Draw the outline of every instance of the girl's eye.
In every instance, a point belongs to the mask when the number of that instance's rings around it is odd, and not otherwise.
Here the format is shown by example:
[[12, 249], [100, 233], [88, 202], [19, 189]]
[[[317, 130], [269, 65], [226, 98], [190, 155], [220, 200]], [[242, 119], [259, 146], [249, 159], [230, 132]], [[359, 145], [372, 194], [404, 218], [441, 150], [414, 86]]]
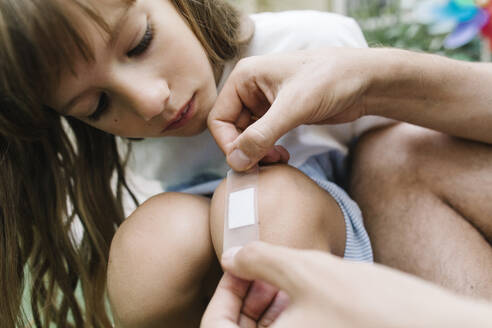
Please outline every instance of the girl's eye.
[[139, 55], [145, 52], [150, 45], [153, 39], [154, 31], [152, 25], [148, 21], [147, 26], [145, 33], [140, 42], [137, 46], [128, 52], [127, 55], [129, 57], [134, 57]]
[[106, 93], [102, 93], [99, 99], [98, 105], [95, 111], [87, 118], [92, 121], [97, 121], [101, 116], [107, 109], [108, 108], [110, 103], [108, 95]]

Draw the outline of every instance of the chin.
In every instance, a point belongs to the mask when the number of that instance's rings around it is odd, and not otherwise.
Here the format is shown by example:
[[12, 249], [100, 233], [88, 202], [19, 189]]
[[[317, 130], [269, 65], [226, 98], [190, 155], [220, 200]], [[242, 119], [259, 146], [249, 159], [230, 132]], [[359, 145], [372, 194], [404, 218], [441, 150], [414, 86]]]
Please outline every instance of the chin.
[[192, 129], [190, 129], [190, 131], [184, 132], [186, 133], [182, 135], [184, 136], [193, 136], [198, 135], [205, 131], [207, 128], [206, 122]]
[[189, 137], [193, 136], [198, 135], [205, 131], [207, 128], [206, 122], [202, 122], [204, 123], [199, 123], [196, 125], [191, 126], [182, 131], [178, 131], [178, 129], [175, 133], [177, 134], [172, 134], [172, 133], [166, 136], [179, 137]]

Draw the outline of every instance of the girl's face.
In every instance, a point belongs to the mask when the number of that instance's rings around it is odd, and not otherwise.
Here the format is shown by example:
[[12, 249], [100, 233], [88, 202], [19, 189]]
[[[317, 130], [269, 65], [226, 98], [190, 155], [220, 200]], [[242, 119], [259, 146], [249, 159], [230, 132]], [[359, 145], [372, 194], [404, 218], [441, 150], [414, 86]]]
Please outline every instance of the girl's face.
[[78, 26], [87, 38], [94, 51], [95, 61], [87, 62], [82, 58], [76, 60], [75, 75], [69, 71], [63, 73], [60, 84], [50, 98], [49, 105], [62, 114], [72, 116], [83, 121], [92, 126], [115, 135], [132, 137], [188, 136], [198, 134], [206, 128], [206, 118], [215, 100], [217, 92], [213, 71], [205, 51], [185, 21], [168, 0], [136, 0], [129, 10], [118, 0], [88, 0], [99, 9], [112, 29], [109, 37], [100, 27], [88, 18], [80, 18], [82, 14], [76, 16]]

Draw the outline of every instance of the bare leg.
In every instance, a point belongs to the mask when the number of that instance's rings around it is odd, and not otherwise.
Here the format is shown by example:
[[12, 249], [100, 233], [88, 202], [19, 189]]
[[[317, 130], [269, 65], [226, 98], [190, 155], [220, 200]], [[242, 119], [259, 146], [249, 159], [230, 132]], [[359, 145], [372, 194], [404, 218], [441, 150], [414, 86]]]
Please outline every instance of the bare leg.
[[[276, 165], [261, 168], [258, 186], [258, 213], [260, 220], [260, 239], [271, 243], [306, 249], [314, 249], [327, 251], [339, 256], [343, 256], [345, 245], [345, 225], [343, 215], [335, 200], [323, 189], [297, 169], [284, 165]], [[264, 313], [265, 308], [272, 303], [276, 295], [277, 289], [260, 282], [255, 282], [248, 291], [251, 297], [243, 306], [242, 313], [239, 321], [241, 327], [256, 327], [255, 322], [268, 318], [268, 314]], [[217, 189], [212, 200], [211, 211], [211, 232], [214, 246], [218, 255], [222, 254], [223, 224], [225, 205], [225, 183], [223, 182]]]
[[369, 133], [359, 143], [355, 152], [351, 192], [362, 209], [365, 219], [365, 224], [372, 241], [376, 261], [417, 275], [463, 294], [492, 299], [492, 218], [492, 146], [452, 138], [439, 133], [406, 124], [400, 125]]
[[[166, 193], [152, 198], [137, 209], [118, 230], [112, 243], [108, 271], [108, 291], [113, 310], [120, 327], [197, 327], [209, 293], [217, 284], [220, 272], [213, 249], [211, 236], [218, 255], [221, 254], [225, 192], [225, 182], [215, 192], [211, 208], [208, 199], [184, 194]], [[327, 192], [298, 170], [284, 165], [266, 167], [261, 170], [259, 182], [259, 213], [261, 220], [260, 236], [263, 240], [294, 247], [330, 251], [339, 256], [343, 255], [345, 243], [345, 223], [341, 212], [336, 203]], [[255, 312], [254, 304], [251, 312]]]
[[[343, 215], [336, 202], [328, 193], [300, 171], [287, 165], [275, 165], [261, 168], [258, 191], [259, 195], [260, 239], [267, 242], [299, 248], [329, 251], [339, 256], [343, 256], [345, 245], [345, 225]], [[223, 182], [217, 189], [212, 200], [211, 211], [211, 231], [214, 246], [218, 255], [222, 254], [222, 246], [223, 224], [225, 205], [225, 183]]]
[[154, 197], [142, 204], [119, 228], [112, 242], [108, 270], [108, 291], [114, 315], [119, 327], [177, 327], [182, 328], [198, 326], [207, 301], [208, 289], [214, 290], [220, 276], [220, 269], [213, 250], [209, 230], [209, 200], [203, 197], [174, 193], [165, 193]]

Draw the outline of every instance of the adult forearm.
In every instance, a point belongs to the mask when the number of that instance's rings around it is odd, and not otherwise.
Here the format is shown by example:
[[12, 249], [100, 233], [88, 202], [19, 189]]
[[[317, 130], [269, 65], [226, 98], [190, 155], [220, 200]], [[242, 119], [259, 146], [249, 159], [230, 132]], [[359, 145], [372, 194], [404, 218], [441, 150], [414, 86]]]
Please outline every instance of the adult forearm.
[[484, 142], [492, 143], [492, 135], [491, 131], [492, 121], [492, 64], [486, 63], [474, 63], [452, 60], [441, 56], [417, 53], [394, 49], [374, 49], [374, 61], [372, 76], [364, 101], [367, 114], [379, 115], [435, 129], [449, 134]]
[[447, 327], [492, 327], [492, 305], [489, 303], [481, 302], [473, 300], [466, 300], [468, 301], [463, 301], [457, 304], [457, 306], [448, 308], [446, 312], [438, 313], [442, 318], [435, 320], [436, 326], [443, 326], [438, 323], [446, 323]]

